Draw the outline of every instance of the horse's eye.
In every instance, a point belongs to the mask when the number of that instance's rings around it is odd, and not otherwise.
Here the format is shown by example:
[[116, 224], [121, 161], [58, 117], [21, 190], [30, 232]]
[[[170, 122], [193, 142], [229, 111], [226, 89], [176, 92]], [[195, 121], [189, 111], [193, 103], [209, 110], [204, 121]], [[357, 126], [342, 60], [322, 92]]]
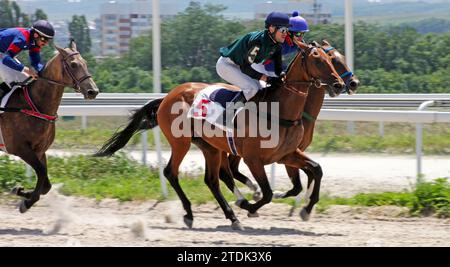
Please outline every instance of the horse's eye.
[[75, 62], [71, 62], [70, 66], [71, 64], [71, 68], [75, 68], [73, 69], [77, 68], [78, 64]]

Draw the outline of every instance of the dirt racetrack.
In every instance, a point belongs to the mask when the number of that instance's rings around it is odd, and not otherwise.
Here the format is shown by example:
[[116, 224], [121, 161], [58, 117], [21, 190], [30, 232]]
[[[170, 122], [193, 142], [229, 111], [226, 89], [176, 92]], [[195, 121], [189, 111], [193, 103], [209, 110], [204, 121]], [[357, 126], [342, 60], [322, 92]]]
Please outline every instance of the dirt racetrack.
[[268, 204], [259, 211], [260, 218], [247, 218], [246, 212], [232, 205], [244, 227], [244, 231], [232, 231], [229, 222], [215, 203], [199, 205], [193, 205], [194, 219], [194, 229], [188, 229], [183, 225], [181, 204], [178, 200], [159, 203], [155, 201], [119, 203], [115, 200], [105, 200], [98, 202], [92, 199], [68, 197], [58, 194], [57, 190], [53, 190], [45, 196], [31, 210], [21, 215], [17, 209], [18, 199], [9, 195], [2, 196], [0, 202], [1, 221], [0, 226], [0, 246], [186, 246], [373, 246], [450, 246], [450, 220], [433, 218], [415, 218], [400, 215], [407, 213], [404, 209], [396, 207], [354, 208], [336, 205], [323, 214], [314, 214], [308, 222], [301, 221], [297, 209], [292, 217], [288, 217], [290, 206], [282, 204]]

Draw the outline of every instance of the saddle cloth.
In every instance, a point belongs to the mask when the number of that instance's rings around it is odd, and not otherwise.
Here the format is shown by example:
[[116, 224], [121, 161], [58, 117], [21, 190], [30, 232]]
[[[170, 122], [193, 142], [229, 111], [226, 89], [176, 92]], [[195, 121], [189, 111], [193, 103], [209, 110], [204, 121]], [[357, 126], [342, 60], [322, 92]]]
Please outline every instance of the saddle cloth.
[[[216, 127], [226, 132], [226, 136], [228, 145], [232, 154], [237, 155], [237, 150], [236, 145], [234, 139], [234, 134], [233, 129], [230, 129], [223, 125], [223, 115], [227, 102], [231, 102], [231, 101], [239, 92], [226, 89], [216, 85], [211, 85], [200, 91], [195, 98], [193, 103], [190, 109], [188, 110], [187, 117], [196, 119], [205, 120]], [[238, 110], [234, 116], [234, 117], [238, 114]]]
[[[17, 88], [21, 88], [18, 86], [16, 86], [11, 90], [1, 99], [0, 106], [0, 107], [5, 108], [11, 96]], [[0, 150], [6, 152], [4, 153], [8, 153], [6, 149], [6, 147], [1, 129], [1, 124], [0, 127]], [[5, 111], [0, 111], [0, 115], [1, 114]]]
[[[0, 106], [2, 108], [6, 107], [7, 104], [11, 96], [17, 88], [21, 88], [19, 86], [15, 86], [1, 99]], [[0, 111], [0, 114], [4, 112], [5, 111]]]
[[222, 123], [223, 121], [222, 116], [226, 107], [226, 103], [231, 101], [239, 92], [226, 89], [222, 87], [215, 85], [211, 85], [200, 91], [196, 96], [192, 105], [187, 114], [187, 118], [191, 118], [205, 120], [215, 126], [223, 130], [229, 130]]

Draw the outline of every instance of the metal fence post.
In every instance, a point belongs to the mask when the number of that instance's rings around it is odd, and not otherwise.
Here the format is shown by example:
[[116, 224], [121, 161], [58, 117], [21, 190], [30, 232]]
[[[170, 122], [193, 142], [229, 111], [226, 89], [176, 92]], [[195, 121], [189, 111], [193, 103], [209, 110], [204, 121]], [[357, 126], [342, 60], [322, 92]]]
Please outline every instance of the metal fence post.
[[276, 165], [277, 164], [273, 163], [271, 165], [271, 182], [270, 182], [272, 189], [273, 190], [275, 186], [275, 182], [276, 170]]
[[347, 121], [347, 133], [351, 135], [354, 135], [355, 133], [355, 122], [353, 121]]
[[163, 172], [163, 166], [162, 151], [160, 138], [160, 134], [159, 127], [155, 127], [154, 129], [153, 127], [154, 138], [156, 149], [157, 154], [158, 162], [159, 175], [161, 184], [162, 191], [164, 198], [168, 198], [168, 193], [167, 188], [166, 179]]
[[384, 137], [384, 123], [385, 122], [381, 121], [379, 123], [379, 133], [380, 137]]
[[[422, 176], [422, 161], [421, 163], [422, 157], [422, 151], [423, 131], [423, 124], [421, 123], [416, 123], [416, 148], [417, 168], [417, 182], [419, 182]], [[422, 111], [426, 108], [435, 104], [435, 100], [429, 100], [431, 101], [426, 101], [421, 104], [417, 109], [418, 111]]]
[[142, 163], [143, 165], [147, 165], [147, 154], [148, 148], [147, 135], [148, 137], [147, 131], [143, 131], [141, 135], [142, 151]]
[[86, 130], [87, 129], [87, 125], [88, 121], [87, 122], [87, 117], [88, 116], [84, 115], [82, 116], [81, 117], [81, 128], [82, 130]]

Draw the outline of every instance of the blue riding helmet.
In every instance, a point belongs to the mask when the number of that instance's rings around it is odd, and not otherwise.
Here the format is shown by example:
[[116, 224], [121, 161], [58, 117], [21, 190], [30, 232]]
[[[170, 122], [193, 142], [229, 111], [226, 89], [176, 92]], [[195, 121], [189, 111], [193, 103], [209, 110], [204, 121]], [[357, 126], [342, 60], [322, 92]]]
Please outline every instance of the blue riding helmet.
[[287, 14], [280, 12], [272, 12], [266, 17], [265, 22], [265, 27], [268, 28], [272, 25], [274, 26], [281, 27], [288, 27], [290, 26], [289, 17]]
[[289, 21], [291, 25], [289, 28], [289, 31], [292, 32], [308, 32], [309, 30], [308, 24], [306, 20], [302, 17], [300, 16], [298, 11], [294, 11], [291, 18], [290, 17]]
[[54, 37], [55, 33], [53, 26], [47, 21], [45, 20], [39, 20], [32, 24], [32, 29], [41, 36], [45, 37], [50, 39]]

